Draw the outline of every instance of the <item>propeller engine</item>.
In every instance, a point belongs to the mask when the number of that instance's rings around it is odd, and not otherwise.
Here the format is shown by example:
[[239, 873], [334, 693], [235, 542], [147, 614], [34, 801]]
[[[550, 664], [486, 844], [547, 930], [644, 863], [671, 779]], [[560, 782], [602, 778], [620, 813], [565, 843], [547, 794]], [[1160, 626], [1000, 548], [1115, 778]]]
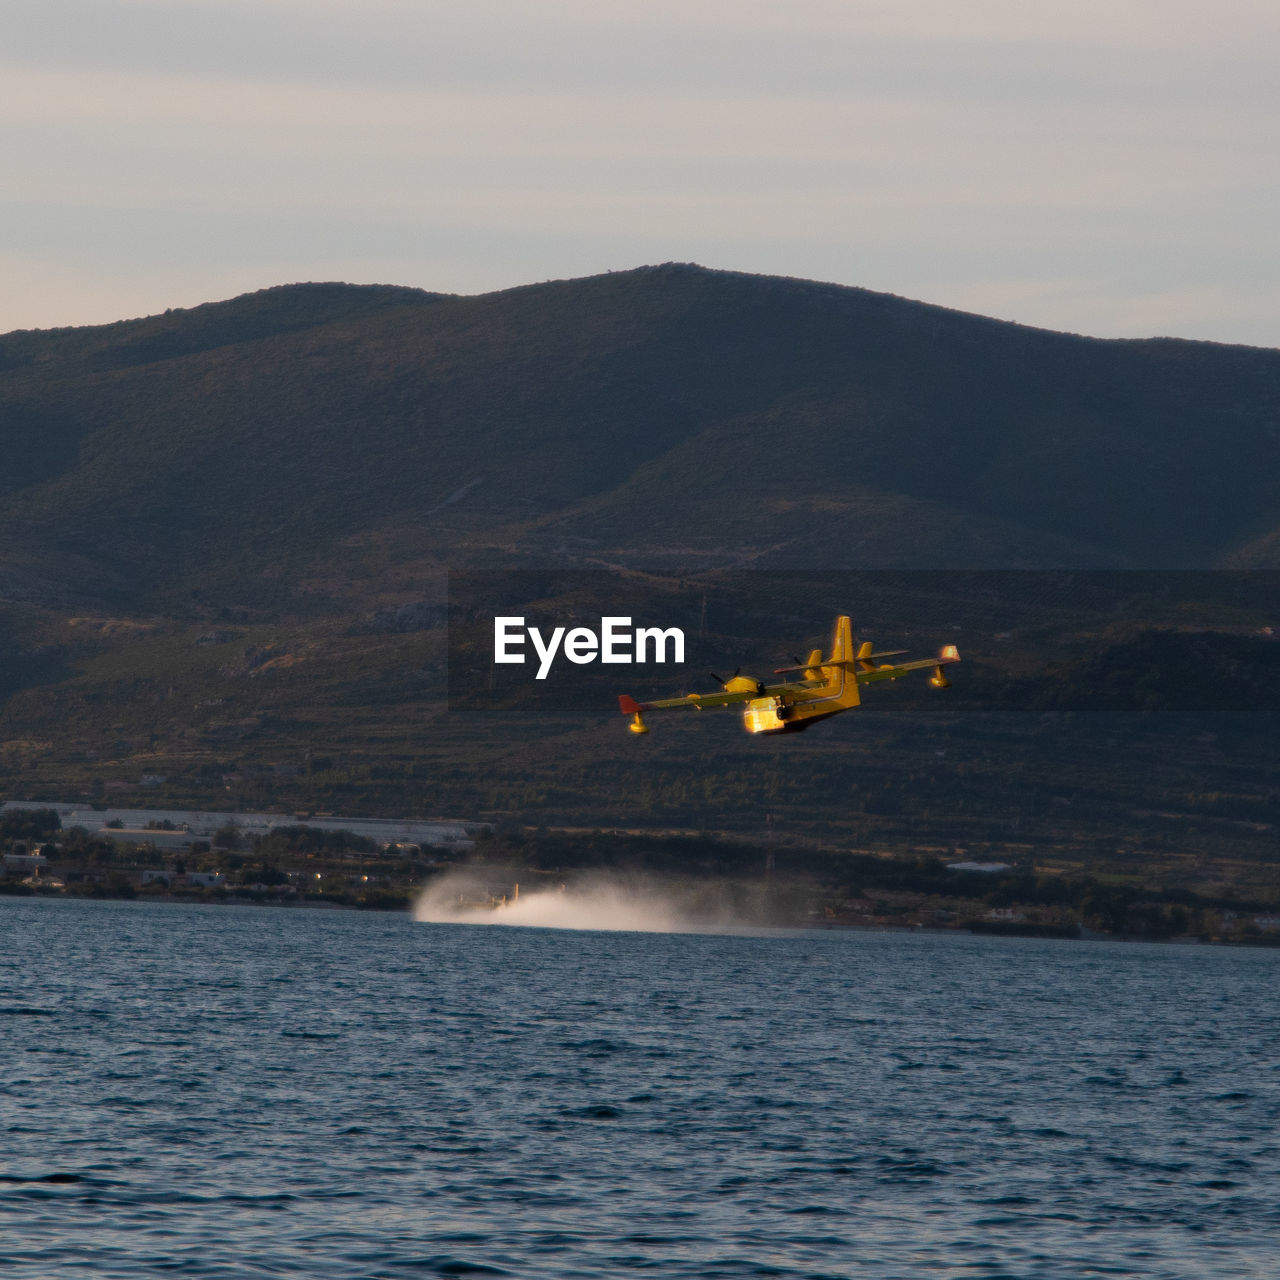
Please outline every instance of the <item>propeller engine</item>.
[[711, 679], [720, 685], [726, 692], [735, 693], [743, 692], [762, 693], [764, 689], [763, 683], [754, 677], [740, 675], [741, 667], [735, 669], [733, 675], [727, 680], [715, 673], [709, 673]]

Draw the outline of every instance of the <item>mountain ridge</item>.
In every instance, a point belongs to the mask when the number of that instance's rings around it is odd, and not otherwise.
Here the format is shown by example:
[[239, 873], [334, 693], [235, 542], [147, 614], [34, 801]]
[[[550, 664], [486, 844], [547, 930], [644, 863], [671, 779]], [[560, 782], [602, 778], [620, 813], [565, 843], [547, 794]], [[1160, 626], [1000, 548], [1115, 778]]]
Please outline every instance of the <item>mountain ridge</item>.
[[1046, 567], [1269, 567], [1280, 560], [1280, 351], [1177, 339], [1099, 339], [1025, 326], [857, 288], [671, 263], [467, 297], [392, 286], [286, 284], [221, 302], [91, 329], [22, 330], [0, 337], [0, 428], [9, 462], [0, 478], [0, 579], [49, 580], [48, 600], [103, 591], [116, 607], [170, 608], [195, 594], [298, 607], [291, 581], [329, 580], [342, 608], [451, 562], [646, 563], [691, 570], [754, 562], [766, 567], [835, 564], [857, 554], [891, 566]]

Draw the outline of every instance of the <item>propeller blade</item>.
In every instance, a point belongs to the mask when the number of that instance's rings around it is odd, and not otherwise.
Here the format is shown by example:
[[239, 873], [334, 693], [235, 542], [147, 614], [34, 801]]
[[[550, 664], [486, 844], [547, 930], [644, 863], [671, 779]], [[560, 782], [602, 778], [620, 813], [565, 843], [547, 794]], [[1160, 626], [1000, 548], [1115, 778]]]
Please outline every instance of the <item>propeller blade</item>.
[[709, 675], [711, 680], [722, 686], [727, 683], [724, 679], [712, 671]]

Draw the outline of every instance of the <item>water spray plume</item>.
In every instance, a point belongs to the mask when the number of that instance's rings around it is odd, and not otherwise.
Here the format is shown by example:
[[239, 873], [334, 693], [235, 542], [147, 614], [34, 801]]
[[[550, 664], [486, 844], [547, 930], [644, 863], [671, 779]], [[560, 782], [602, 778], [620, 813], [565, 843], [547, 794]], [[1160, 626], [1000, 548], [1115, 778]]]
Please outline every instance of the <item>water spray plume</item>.
[[701, 894], [696, 901], [680, 902], [676, 893], [648, 884], [627, 882], [619, 878], [598, 875], [536, 891], [513, 884], [495, 896], [475, 873], [452, 873], [436, 878], [414, 903], [414, 918], [421, 923], [477, 924], [589, 930], [678, 933], [683, 932], [720, 932], [748, 927], [727, 904], [709, 904]]

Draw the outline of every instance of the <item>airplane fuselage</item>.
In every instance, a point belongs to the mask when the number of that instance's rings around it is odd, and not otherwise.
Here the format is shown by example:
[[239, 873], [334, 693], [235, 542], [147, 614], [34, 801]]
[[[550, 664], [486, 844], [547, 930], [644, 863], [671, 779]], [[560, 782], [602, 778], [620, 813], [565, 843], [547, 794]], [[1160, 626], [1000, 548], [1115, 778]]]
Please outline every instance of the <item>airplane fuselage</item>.
[[860, 701], [856, 676], [843, 667], [829, 668], [826, 680], [806, 681], [816, 687], [785, 693], [762, 696], [747, 703], [743, 710], [743, 727], [752, 734], [793, 732], [801, 730], [811, 724], [857, 705]]

